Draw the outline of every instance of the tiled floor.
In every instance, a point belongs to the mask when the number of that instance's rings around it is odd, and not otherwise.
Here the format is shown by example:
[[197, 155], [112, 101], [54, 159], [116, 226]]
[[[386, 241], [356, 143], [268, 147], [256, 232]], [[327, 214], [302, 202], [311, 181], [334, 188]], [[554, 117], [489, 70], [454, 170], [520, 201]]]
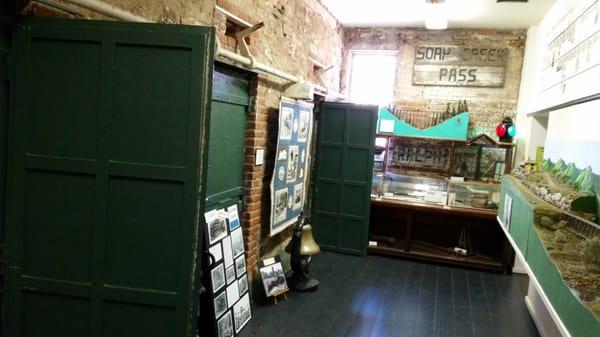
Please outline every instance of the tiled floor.
[[426, 337], [434, 336], [475, 337], [522, 337], [539, 336], [525, 306], [523, 299], [527, 286], [527, 277], [520, 275], [510, 276], [377, 256], [357, 257], [324, 252], [313, 259], [312, 273], [321, 283], [318, 292], [307, 294], [292, 293], [286, 301], [282, 301], [277, 305], [253, 306], [253, 318], [241, 333], [241, 337], [259, 336], [264, 337]]

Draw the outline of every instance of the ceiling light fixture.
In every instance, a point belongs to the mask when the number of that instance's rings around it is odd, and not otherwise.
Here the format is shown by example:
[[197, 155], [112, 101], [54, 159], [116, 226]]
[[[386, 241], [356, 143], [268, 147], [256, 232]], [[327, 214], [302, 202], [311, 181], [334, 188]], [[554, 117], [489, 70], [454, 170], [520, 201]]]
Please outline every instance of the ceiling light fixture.
[[435, 29], [439, 30], [447, 28], [448, 24], [447, 14], [445, 8], [444, 0], [426, 0], [425, 17], [425, 25], [427, 29]]

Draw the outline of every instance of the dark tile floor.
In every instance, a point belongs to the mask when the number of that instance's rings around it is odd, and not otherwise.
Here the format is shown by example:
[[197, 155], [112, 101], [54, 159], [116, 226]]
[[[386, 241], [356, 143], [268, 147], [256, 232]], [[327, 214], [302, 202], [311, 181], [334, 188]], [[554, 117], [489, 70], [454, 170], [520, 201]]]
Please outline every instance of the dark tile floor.
[[520, 337], [539, 336], [523, 301], [527, 286], [527, 277], [520, 275], [505, 275], [376, 256], [358, 257], [324, 252], [313, 258], [312, 273], [321, 283], [318, 291], [310, 294], [293, 293], [277, 305], [253, 305], [253, 318], [241, 333], [241, 337], [259, 336], [264, 337], [435, 337]]

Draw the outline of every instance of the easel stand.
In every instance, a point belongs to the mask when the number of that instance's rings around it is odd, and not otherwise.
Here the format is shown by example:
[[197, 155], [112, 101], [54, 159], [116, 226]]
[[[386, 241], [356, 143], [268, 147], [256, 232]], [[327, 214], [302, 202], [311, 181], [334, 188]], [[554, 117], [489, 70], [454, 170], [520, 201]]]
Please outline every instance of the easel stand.
[[271, 295], [270, 297], [272, 297], [274, 301], [274, 303], [276, 306], [278, 302], [277, 301], [278, 296], [282, 296], [282, 294], [286, 301], [287, 299], [287, 292], [290, 290], [288, 289], [284, 289], [280, 291]]

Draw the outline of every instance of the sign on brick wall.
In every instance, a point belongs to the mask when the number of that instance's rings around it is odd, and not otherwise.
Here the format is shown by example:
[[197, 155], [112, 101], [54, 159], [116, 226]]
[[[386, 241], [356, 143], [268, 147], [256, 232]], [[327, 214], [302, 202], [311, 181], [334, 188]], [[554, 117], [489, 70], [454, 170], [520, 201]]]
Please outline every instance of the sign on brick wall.
[[447, 46], [417, 46], [415, 52], [413, 79], [413, 85], [452, 86], [489, 87], [503, 87], [505, 82], [506, 62], [508, 55], [508, 48], [481, 47]]

